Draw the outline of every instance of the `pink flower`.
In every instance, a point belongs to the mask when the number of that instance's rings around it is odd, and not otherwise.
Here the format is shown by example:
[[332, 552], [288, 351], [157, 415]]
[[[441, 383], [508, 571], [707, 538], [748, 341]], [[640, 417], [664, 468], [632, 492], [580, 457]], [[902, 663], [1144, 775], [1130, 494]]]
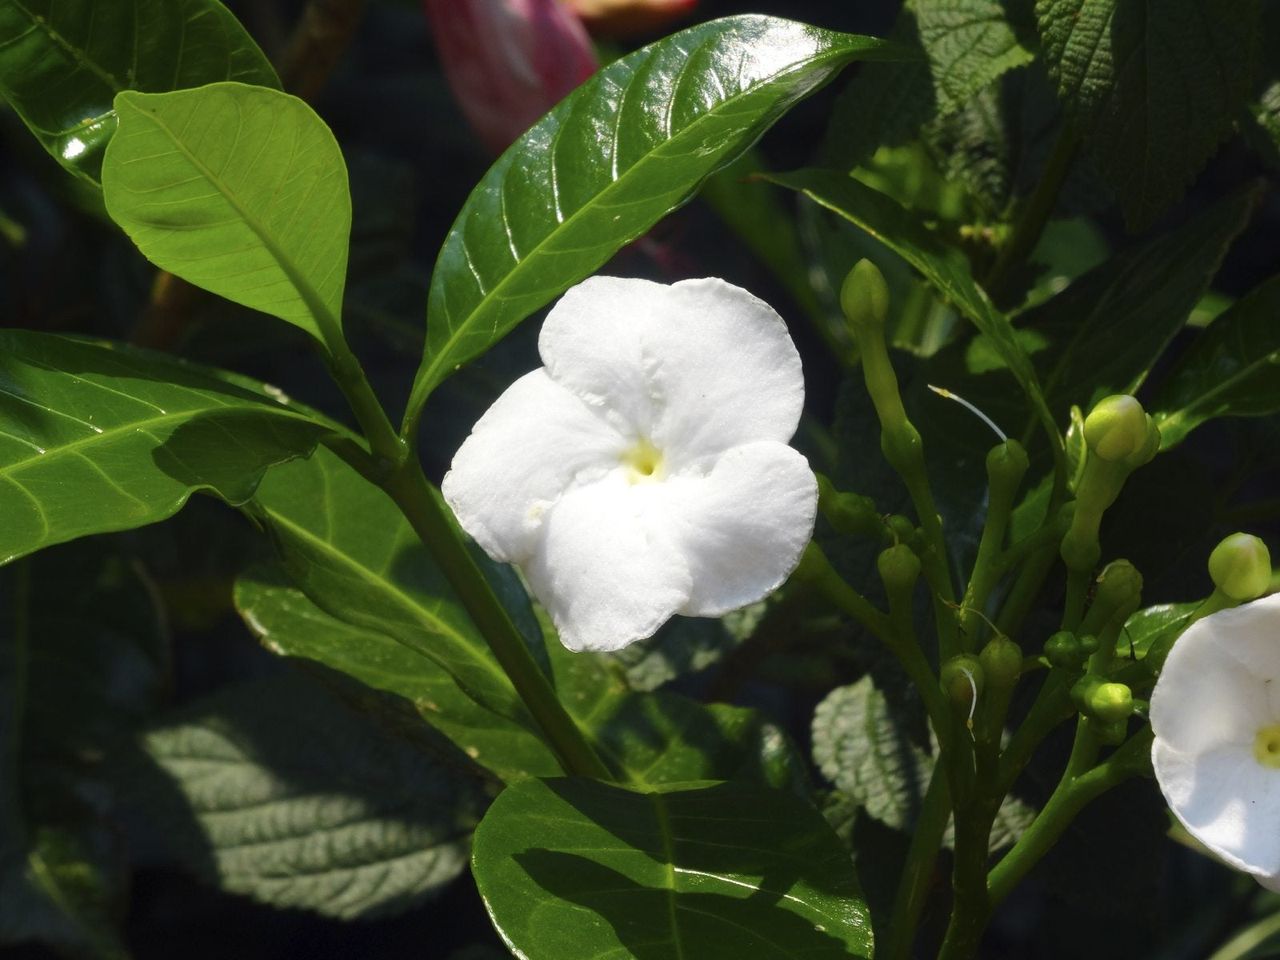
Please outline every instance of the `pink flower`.
[[597, 64], [587, 31], [568, 6], [557, 0], [424, 0], [448, 81], [467, 119], [484, 142], [496, 152], [505, 149], [547, 111], [595, 71]]

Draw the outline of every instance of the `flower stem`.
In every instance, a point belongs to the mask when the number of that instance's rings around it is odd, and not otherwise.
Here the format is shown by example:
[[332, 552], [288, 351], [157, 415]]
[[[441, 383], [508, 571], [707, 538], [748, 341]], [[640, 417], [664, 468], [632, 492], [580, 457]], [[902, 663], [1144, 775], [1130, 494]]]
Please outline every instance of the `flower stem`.
[[544, 735], [566, 773], [603, 780], [614, 779], [572, 717], [567, 713], [507, 612], [489, 584], [454, 523], [442, 498], [426, 479], [416, 459], [406, 460], [383, 484], [383, 488], [394, 499], [453, 588]]
[[913, 833], [898, 885], [888, 930], [888, 941], [882, 955], [882, 960], [909, 960], [923, 910], [928, 898], [928, 890], [951, 811], [948, 779], [941, 756], [935, 764]]
[[1025, 875], [1049, 850], [1084, 806], [1100, 795], [1143, 769], [1149, 755], [1152, 735], [1149, 727], [1145, 727], [1099, 765], [1077, 775], [1065, 774], [1040, 813], [1015, 845], [990, 873], [988, 880], [989, 899], [992, 906], [999, 904]]

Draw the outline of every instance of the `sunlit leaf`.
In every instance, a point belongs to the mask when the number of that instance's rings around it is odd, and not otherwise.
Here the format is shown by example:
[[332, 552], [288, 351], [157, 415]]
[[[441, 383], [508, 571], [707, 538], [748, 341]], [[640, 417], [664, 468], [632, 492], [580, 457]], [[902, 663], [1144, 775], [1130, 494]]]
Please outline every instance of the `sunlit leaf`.
[[195, 89], [161, 94], [121, 93], [115, 100], [120, 126], [106, 152], [101, 175], [107, 211], [151, 262], [185, 280], [242, 305], [284, 319], [324, 342], [339, 334], [351, 221], [350, 196], [342, 153], [328, 127], [305, 102], [275, 90], [226, 81]]
[[835, 33], [769, 16], [740, 16], [696, 25], [613, 62], [587, 81], [530, 130], [496, 162], [470, 196], [449, 233], [433, 272], [428, 306], [426, 350], [410, 399], [406, 425], [412, 425], [430, 392], [461, 364], [481, 354], [524, 318], [603, 264], [612, 254], [692, 196], [701, 182], [752, 144], [779, 116], [853, 60], [896, 57], [896, 49], [874, 38]]
[[816, 809], [787, 794], [741, 783], [674, 786], [661, 792], [639, 793], [590, 780], [529, 780], [505, 791], [488, 811], [476, 834], [472, 871], [493, 920], [508, 946], [526, 960], [552, 960], [630, 957], [640, 960], [669, 960], [673, 957], [772, 960], [871, 957], [871, 923], [845, 848]]
[[27, 331], [0, 331], [0, 516], [0, 564], [55, 543], [91, 534], [130, 529], [169, 518], [196, 492], [209, 491], [234, 504], [248, 499], [267, 467], [307, 453], [330, 428], [309, 412], [284, 401], [265, 386], [155, 354], [101, 341], [89, 341]]
[[268, 60], [237, 20], [218, 0], [8, 0], [0, 5], [0, 92], [48, 151], [69, 171], [96, 182], [104, 149], [117, 128], [112, 98], [121, 91], [165, 92], [228, 79], [277, 88], [280, 84]]

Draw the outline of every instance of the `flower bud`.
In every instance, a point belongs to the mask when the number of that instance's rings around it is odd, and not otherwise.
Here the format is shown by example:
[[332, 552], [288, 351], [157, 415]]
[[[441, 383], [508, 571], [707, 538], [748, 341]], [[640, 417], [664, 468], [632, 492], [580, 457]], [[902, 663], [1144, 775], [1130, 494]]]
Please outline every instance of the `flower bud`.
[[506, 148], [547, 111], [594, 72], [597, 66], [592, 44], [580, 20], [559, 0], [424, 0], [446, 77], [464, 115], [483, 141], [496, 153]]
[[889, 297], [888, 287], [881, 272], [871, 261], [864, 259], [854, 265], [844, 280], [840, 293], [840, 303], [845, 316], [855, 329], [861, 326], [872, 325], [878, 328], [883, 326], [888, 315]]
[[899, 592], [908, 593], [913, 589], [921, 571], [921, 562], [914, 552], [905, 543], [899, 543], [884, 550], [878, 556], [877, 565], [881, 577], [891, 595]]
[[1131, 562], [1122, 559], [1114, 561], [1106, 566], [1097, 578], [1095, 596], [1086, 621], [1090, 628], [1100, 630], [1117, 616], [1127, 617], [1140, 606], [1143, 584], [1142, 575]]
[[984, 671], [978, 659], [970, 654], [961, 654], [950, 659], [944, 663], [940, 672], [940, 684], [944, 692], [953, 705], [961, 712], [968, 714], [973, 710], [976, 696], [980, 696], [984, 685]]
[[1090, 705], [1092, 696], [1095, 690], [1105, 682], [1100, 677], [1094, 674], [1084, 674], [1072, 687], [1070, 691], [1071, 698], [1077, 709], [1086, 715], [1090, 714]]
[[821, 511], [833, 528], [841, 534], [854, 536], [875, 537], [882, 535], [885, 525], [872, 500], [860, 494], [838, 491], [825, 476], [819, 475], [818, 480]]
[[1269, 589], [1271, 577], [1271, 563], [1268, 549], [1263, 541], [1255, 536], [1243, 533], [1235, 533], [1223, 539], [1211, 553], [1208, 563], [1209, 574], [1217, 589], [1231, 599], [1237, 601], [1253, 600], [1263, 595]]
[[1141, 404], [1134, 397], [1126, 395], [1114, 395], [1105, 398], [1097, 404], [1084, 420], [1084, 432], [1086, 443], [1091, 453], [1105, 461], [1112, 462], [1122, 461], [1143, 451], [1150, 441], [1148, 418]]
[[1100, 641], [1095, 635], [1085, 635], [1078, 638], [1081, 652], [1086, 656], [1090, 656], [1100, 648]]
[[995, 635], [981, 650], [978, 658], [986, 679], [993, 687], [1010, 688], [1016, 683], [1022, 671], [1023, 657], [1021, 649], [1016, 642], [1002, 635]]
[[1071, 670], [1079, 669], [1084, 659], [1080, 643], [1074, 634], [1067, 631], [1061, 631], [1054, 634], [1047, 639], [1044, 646], [1044, 651], [1046, 658], [1053, 667]]
[[1103, 723], [1112, 723], [1126, 719], [1132, 714], [1133, 708], [1132, 692], [1126, 684], [1114, 682], [1103, 682], [1095, 686], [1090, 690], [1085, 706], [1086, 712]]
[[916, 528], [911, 519], [901, 514], [893, 514], [886, 518], [886, 526], [899, 543], [908, 543], [913, 542], [916, 536]]
[[1010, 498], [1019, 486], [1029, 467], [1029, 460], [1024, 447], [1017, 440], [1009, 439], [990, 449], [986, 459], [986, 465], [992, 501]]
[[1090, 725], [1101, 742], [1106, 745], [1117, 746], [1125, 741], [1128, 731], [1128, 717], [1107, 722], [1097, 718], [1090, 718]]

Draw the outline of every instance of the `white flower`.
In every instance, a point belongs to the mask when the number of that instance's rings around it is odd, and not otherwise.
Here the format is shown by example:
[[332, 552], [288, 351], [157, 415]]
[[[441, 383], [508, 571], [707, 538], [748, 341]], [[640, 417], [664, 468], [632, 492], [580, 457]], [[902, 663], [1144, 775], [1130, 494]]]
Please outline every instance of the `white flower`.
[[1173, 646], [1151, 697], [1150, 718], [1155, 737], [1152, 754], [1156, 777], [1171, 810], [1188, 831], [1221, 859], [1274, 889], [1280, 882], [1280, 595], [1273, 595], [1236, 608], [1218, 612], [1194, 623]]
[[551, 310], [540, 333], [539, 352], [545, 365], [514, 382], [481, 418], [454, 458], [441, 490], [465, 530], [497, 561], [518, 564], [570, 650], [614, 650], [651, 635], [672, 615], [716, 616], [758, 600], [779, 586], [793, 570], [812, 533], [817, 501], [816, 481], [804, 457], [786, 445], [798, 423], [804, 396], [800, 360], [784, 324], [773, 309], [744, 290], [713, 277], [664, 285], [642, 280], [596, 276], [569, 290]]

